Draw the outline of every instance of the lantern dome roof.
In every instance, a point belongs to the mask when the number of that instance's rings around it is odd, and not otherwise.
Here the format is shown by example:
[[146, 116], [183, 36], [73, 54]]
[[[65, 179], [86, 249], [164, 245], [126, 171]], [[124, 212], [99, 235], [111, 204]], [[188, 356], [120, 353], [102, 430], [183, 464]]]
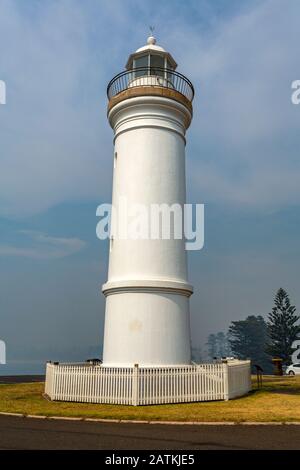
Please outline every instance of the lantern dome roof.
[[167, 57], [168, 60], [174, 70], [176, 69], [177, 65], [177, 64], [173, 58], [170, 53], [169, 53], [162, 47], [156, 44], [156, 38], [152, 35], [147, 38], [147, 44], [137, 49], [134, 53], [130, 55], [128, 60], [126, 64], [126, 69], [128, 70], [132, 68], [133, 60], [148, 53], [151, 54], [159, 55], [163, 57]]
[[153, 36], [149, 36], [147, 40], [147, 44], [146, 45], [141, 47], [136, 50], [136, 53], [146, 50], [148, 50], [148, 49], [157, 51], [161, 52], [166, 53], [165, 49], [160, 46], [159, 47], [156, 43], [156, 38]]

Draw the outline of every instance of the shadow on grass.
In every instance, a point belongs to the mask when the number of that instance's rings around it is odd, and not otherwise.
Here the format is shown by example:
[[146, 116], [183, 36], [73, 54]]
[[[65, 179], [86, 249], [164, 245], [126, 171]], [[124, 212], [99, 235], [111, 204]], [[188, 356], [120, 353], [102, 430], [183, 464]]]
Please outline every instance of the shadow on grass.
[[291, 395], [300, 395], [300, 382], [299, 378], [284, 376], [279, 377], [277, 376], [264, 376], [263, 379], [262, 387], [258, 388], [254, 380], [251, 387], [253, 387], [252, 391], [259, 392], [276, 394]]

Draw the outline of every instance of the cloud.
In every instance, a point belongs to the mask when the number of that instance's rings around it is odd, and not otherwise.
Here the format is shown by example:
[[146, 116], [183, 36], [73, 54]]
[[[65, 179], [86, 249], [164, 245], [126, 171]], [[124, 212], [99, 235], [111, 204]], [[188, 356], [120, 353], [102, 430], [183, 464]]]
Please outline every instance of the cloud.
[[4, 45], [0, 61], [1, 79], [5, 80], [7, 87], [7, 104], [0, 109], [1, 154], [0, 191], [0, 215], [20, 217], [38, 213], [63, 202], [99, 200], [108, 187], [107, 178], [110, 161], [110, 133], [106, 121], [105, 68], [98, 61], [88, 43], [87, 33], [88, 29], [84, 9], [75, 2], [45, 2], [41, 5], [30, 1], [34, 14], [24, 11], [19, 2], [4, 0], [1, 4], [0, 29], [0, 43]]
[[0, 256], [8, 256], [23, 257], [37, 259], [56, 259], [66, 257], [76, 253], [85, 248], [86, 244], [84, 241], [76, 238], [65, 238], [53, 237], [41, 232], [33, 231], [29, 231], [20, 231], [20, 233], [30, 238], [33, 243], [33, 246], [25, 247], [3, 244], [0, 245]]
[[299, 1], [291, 0], [284, 6], [280, 0], [267, 0], [247, 2], [233, 2], [222, 10], [208, 1], [175, 2], [164, 2], [159, 5], [133, 0], [122, 1], [70, 0], [44, 2], [2, 0], [1, 5], [0, 28], [0, 43], [5, 45], [0, 56], [0, 73], [7, 86], [7, 105], [0, 108], [1, 153], [0, 194], [0, 216], [22, 217], [41, 212], [61, 203], [110, 200], [112, 161], [112, 133], [106, 121], [106, 84], [112, 76], [122, 70], [129, 54], [142, 44], [147, 33], [146, 23], [156, 24], [159, 42], [173, 54], [182, 72], [192, 79], [196, 90], [193, 122], [188, 134], [188, 186], [197, 200], [242, 206], [271, 208], [300, 203], [300, 164], [298, 156], [300, 106], [291, 105], [291, 82], [299, 77], [296, 49], [298, 35]]
[[300, 141], [300, 106], [291, 105], [291, 82], [299, 76], [299, 68], [295, 59], [300, 3], [292, 0], [284, 8], [281, 1], [273, 0], [260, 2], [256, 7], [240, 13], [227, 21], [219, 21], [211, 35], [202, 36], [193, 30], [185, 31], [185, 37], [180, 36], [183, 46], [181, 61], [185, 70], [190, 70], [191, 77], [196, 86], [195, 114], [189, 135], [190, 142], [189, 153], [192, 159], [189, 164], [190, 171], [187, 176], [191, 182], [194, 194], [200, 194], [207, 201], [260, 209], [284, 207], [300, 203], [300, 162], [298, 156]]

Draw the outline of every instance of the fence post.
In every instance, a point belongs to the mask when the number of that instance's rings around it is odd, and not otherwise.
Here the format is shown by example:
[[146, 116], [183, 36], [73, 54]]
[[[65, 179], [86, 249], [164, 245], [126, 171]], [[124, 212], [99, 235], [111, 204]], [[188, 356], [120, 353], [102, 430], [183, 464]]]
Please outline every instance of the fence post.
[[52, 364], [47, 365], [47, 376], [49, 370], [49, 385], [48, 396], [49, 396], [51, 400], [53, 400], [54, 392], [54, 369]]
[[134, 365], [133, 375], [132, 394], [132, 404], [133, 406], [137, 406], [139, 403], [139, 365], [137, 364]]
[[50, 375], [51, 379], [50, 386], [50, 391], [49, 395], [51, 400], [54, 400], [55, 398], [55, 394], [57, 386], [56, 385], [56, 366], [55, 366], [52, 364], [50, 364], [50, 370], [51, 374]]
[[53, 400], [54, 392], [54, 373], [53, 364], [48, 362], [46, 365], [46, 374], [45, 391], [46, 395], [52, 400]]
[[[248, 388], [247, 392], [249, 392], [252, 388], [251, 371], [251, 360], [249, 360], [247, 366], [248, 364]], [[262, 375], [261, 377], [261, 386], [262, 384]]]
[[223, 365], [224, 371], [224, 400], [227, 401], [229, 400], [230, 393], [229, 390], [229, 367], [228, 363], [224, 363]]

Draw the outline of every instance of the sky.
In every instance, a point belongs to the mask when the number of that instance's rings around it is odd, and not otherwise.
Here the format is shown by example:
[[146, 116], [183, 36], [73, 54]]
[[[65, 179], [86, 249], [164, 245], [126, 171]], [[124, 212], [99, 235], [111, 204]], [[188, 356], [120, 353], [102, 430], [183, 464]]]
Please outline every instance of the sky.
[[193, 122], [187, 134], [186, 158], [188, 202], [205, 203], [205, 246], [201, 251], [189, 253], [189, 279], [195, 291], [191, 299], [192, 344], [204, 351], [208, 334], [227, 330], [231, 321], [243, 319], [250, 314], [268, 316], [277, 288], [284, 287], [300, 312], [299, 274], [300, 158], [300, 107], [291, 103], [291, 82], [300, 78], [298, 52], [300, 1], [262, 0], [163, 0], [156, 2], [136, 0], [0, 0], [0, 80], [6, 81], [7, 103], [0, 106], [0, 338], [7, 343], [7, 366], [0, 366], [0, 374], [41, 371], [43, 362], [48, 359], [79, 360], [101, 354], [105, 303], [100, 289], [107, 276], [107, 243], [96, 238], [96, 208], [101, 203], [110, 202], [113, 160], [112, 132], [106, 118], [106, 85], [112, 77], [123, 70], [129, 55], [146, 42], [150, 25], [154, 25], [158, 43], [171, 53], [178, 64], [178, 70], [193, 82], [195, 93]]

